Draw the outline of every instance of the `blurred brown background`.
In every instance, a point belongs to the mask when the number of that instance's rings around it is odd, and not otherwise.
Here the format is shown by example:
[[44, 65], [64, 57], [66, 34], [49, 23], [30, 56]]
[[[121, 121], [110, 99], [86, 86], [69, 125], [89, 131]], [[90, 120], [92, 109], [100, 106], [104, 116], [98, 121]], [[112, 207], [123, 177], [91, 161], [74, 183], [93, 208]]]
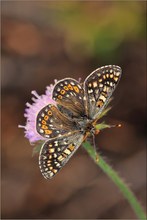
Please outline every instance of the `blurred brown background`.
[[96, 144], [100, 152], [106, 159], [119, 173], [130, 186], [145, 209], [146, 205], [146, 162], [145, 129], [146, 122], [145, 111], [145, 101], [146, 77], [145, 66], [146, 62], [145, 51], [145, 2], [137, 1], [94, 1], [53, 2], [49, 1], [2, 1], [2, 55], [1, 59], [2, 67], [2, 188], [2, 218], [26, 218], [65, 218], [86, 219], [99, 218], [136, 219], [136, 217], [128, 204], [116, 187], [93, 162], [81, 147], [65, 167], [51, 182], [42, 178], [38, 165], [38, 155], [32, 157], [32, 147], [24, 136], [23, 129], [18, 129], [18, 124], [26, 124], [23, 116], [26, 102], [31, 102], [31, 91], [36, 89], [39, 94], [43, 94], [46, 86], [54, 82], [54, 79], [61, 79], [65, 77], [82, 78], [82, 81], [95, 69], [103, 65], [110, 64], [120, 65], [123, 70], [122, 78], [114, 94], [113, 107], [111, 111], [105, 119], [105, 121], [113, 124], [122, 123], [122, 128], [118, 129], [105, 130], [96, 137]]

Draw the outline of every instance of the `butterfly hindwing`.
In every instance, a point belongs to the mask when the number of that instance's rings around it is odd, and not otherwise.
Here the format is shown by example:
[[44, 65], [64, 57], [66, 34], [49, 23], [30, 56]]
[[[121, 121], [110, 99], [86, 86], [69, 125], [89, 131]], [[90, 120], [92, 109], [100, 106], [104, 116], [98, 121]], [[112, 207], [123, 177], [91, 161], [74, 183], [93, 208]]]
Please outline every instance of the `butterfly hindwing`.
[[50, 179], [67, 163], [70, 158], [75, 152], [79, 147], [83, 141], [84, 136], [78, 132], [72, 133], [72, 131], [70, 135], [64, 135], [63, 137], [51, 139], [46, 142], [45, 143], [42, 147], [39, 157], [39, 166], [42, 174], [46, 179]]
[[66, 115], [71, 118], [77, 118], [82, 117], [85, 112], [84, 97], [84, 90], [81, 84], [77, 81], [73, 79], [69, 78], [65, 78], [57, 83], [54, 88], [53, 91], [53, 100], [55, 100], [60, 111]]
[[53, 138], [59, 136], [60, 136], [71, 131], [71, 130], [73, 131], [77, 129], [76, 126], [75, 122], [74, 122], [70, 120], [58, 110], [58, 108], [54, 105], [50, 104], [46, 106], [38, 113], [37, 117], [36, 128], [36, 129], [39, 134], [45, 138]]
[[117, 66], [113, 65], [107, 65], [109, 66], [104, 66], [92, 72], [86, 79], [84, 83], [85, 90], [87, 103], [88, 113], [88, 117], [90, 117], [92, 119], [96, 119], [98, 116], [102, 111], [107, 104], [120, 79], [121, 73], [121, 68]]

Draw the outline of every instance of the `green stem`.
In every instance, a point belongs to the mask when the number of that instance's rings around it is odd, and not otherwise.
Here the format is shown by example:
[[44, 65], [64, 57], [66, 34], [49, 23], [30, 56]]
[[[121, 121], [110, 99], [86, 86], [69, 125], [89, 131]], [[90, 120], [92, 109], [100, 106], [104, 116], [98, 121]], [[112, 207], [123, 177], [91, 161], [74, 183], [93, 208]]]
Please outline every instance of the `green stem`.
[[110, 178], [118, 187], [123, 194], [125, 198], [126, 198], [136, 214], [139, 219], [146, 219], [146, 216], [140, 204], [137, 200], [137, 199], [134, 194], [123, 181], [118, 175], [117, 172], [112, 169], [100, 155], [98, 156], [98, 160], [96, 160], [96, 153], [94, 149], [90, 144], [89, 142], [84, 142], [83, 145], [86, 150], [97, 165], [107, 174]]

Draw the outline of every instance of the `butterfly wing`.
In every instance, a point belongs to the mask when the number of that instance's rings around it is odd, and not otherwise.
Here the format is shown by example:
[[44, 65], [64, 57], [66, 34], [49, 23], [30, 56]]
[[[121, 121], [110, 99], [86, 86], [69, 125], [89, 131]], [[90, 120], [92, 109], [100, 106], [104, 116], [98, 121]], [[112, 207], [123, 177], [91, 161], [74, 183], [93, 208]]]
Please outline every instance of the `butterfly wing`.
[[94, 119], [96, 119], [101, 112], [103, 111], [104, 107], [108, 104], [109, 100], [119, 81], [121, 76], [121, 69], [119, 66], [111, 65], [107, 65], [109, 66], [104, 66], [92, 72], [86, 79], [84, 83], [85, 92], [87, 97], [86, 99], [87, 101], [88, 114], [89, 118]]
[[79, 147], [83, 141], [84, 135], [83, 135], [78, 132], [74, 133], [72, 133], [68, 135], [66, 135], [52, 139], [48, 140], [42, 147], [39, 157], [39, 165], [42, 175], [47, 179], [51, 179], [68, 161], [75, 152]]
[[85, 111], [84, 94], [84, 90], [81, 84], [77, 81], [73, 79], [69, 78], [65, 78], [57, 83], [54, 88], [53, 91], [53, 100], [55, 100], [60, 111], [70, 118], [77, 118], [82, 117], [85, 115]]
[[76, 123], [71, 120], [70, 120], [63, 114], [59, 111], [57, 107], [51, 104], [50, 104], [46, 106], [38, 113], [37, 118], [36, 125], [36, 129], [39, 134], [45, 138], [54, 138], [58, 136], [60, 137], [62, 135], [71, 131], [77, 130]]

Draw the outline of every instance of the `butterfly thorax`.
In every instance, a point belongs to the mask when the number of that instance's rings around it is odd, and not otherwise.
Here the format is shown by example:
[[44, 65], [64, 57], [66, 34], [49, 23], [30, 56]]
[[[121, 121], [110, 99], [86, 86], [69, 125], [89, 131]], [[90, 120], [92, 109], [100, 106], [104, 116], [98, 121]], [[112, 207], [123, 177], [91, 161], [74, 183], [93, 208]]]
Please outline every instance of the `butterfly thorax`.
[[95, 127], [93, 125], [93, 120], [92, 120], [85, 116], [82, 120], [78, 120], [77, 125], [79, 130], [83, 133], [94, 133], [95, 131]]

